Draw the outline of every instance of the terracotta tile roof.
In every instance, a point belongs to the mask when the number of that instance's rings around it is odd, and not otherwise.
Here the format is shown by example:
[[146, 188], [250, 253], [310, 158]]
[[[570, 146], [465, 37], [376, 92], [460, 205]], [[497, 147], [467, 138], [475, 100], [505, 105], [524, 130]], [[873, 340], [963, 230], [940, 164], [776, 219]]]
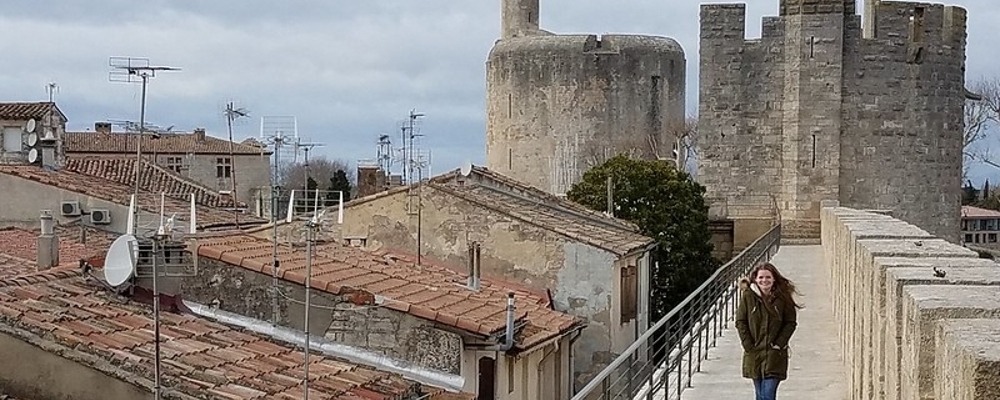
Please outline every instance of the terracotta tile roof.
[[[136, 137], [142, 137], [142, 153], [181, 154], [211, 154], [226, 155], [230, 154], [230, 146], [229, 141], [206, 135], [201, 140], [198, 134], [190, 133], [165, 133], [154, 139], [151, 135], [139, 135], [135, 133], [75, 132], [66, 132], [63, 139], [66, 153], [72, 157], [72, 153], [119, 153], [136, 154]], [[239, 155], [249, 155], [272, 154], [265, 148], [258, 147], [251, 144], [233, 143], [233, 153]]]
[[[527, 325], [517, 333], [515, 340], [516, 349], [524, 350], [549, 339], [583, 326], [584, 320], [552, 309], [548, 298], [500, 281], [483, 278], [479, 292], [465, 288], [466, 276], [443, 266], [423, 262], [416, 266], [408, 256], [390, 252], [370, 252], [337, 244], [319, 245], [313, 259], [311, 287], [335, 294], [357, 291], [385, 298], [383, 306], [479, 335], [500, 337], [506, 326], [506, 296], [509, 291], [515, 292], [516, 318]], [[201, 256], [270, 275], [271, 251], [271, 241], [247, 235], [234, 235], [203, 240], [197, 252]], [[282, 279], [298, 284], [305, 283], [305, 251], [297, 248], [279, 251]]]
[[[0, 280], [4, 280], [37, 274], [37, 239], [40, 232], [36, 230], [30, 230], [18, 228], [1, 228], [0, 233]], [[71, 270], [78, 267], [80, 259], [89, 259], [96, 256], [103, 256], [111, 242], [103, 239], [98, 236], [95, 242], [85, 245], [81, 244], [71, 237], [65, 237], [57, 231], [60, 238], [59, 251], [60, 265], [47, 271], [62, 270]]]
[[[167, 169], [144, 160], [142, 164], [141, 177], [139, 185], [141, 190], [156, 193], [162, 192], [175, 195], [186, 194], [195, 194], [195, 200], [197, 204], [213, 207], [233, 207], [232, 198], [222, 196], [218, 193], [198, 183], [181, 176]], [[130, 186], [134, 185], [136, 160], [132, 158], [69, 158], [64, 168], [77, 172], [106, 179]]]
[[962, 206], [962, 218], [1000, 218], [1000, 211], [998, 211], [971, 206]]
[[[99, 177], [80, 173], [66, 169], [54, 171], [48, 170], [34, 166], [0, 166], [0, 173], [34, 181], [70, 191], [128, 206], [130, 197], [134, 191], [133, 187], [125, 185]], [[202, 206], [196, 206], [198, 227], [207, 229], [223, 226], [231, 226], [234, 222], [234, 216], [233, 212]], [[189, 214], [190, 202], [168, 197], [165, 202], [164, 210], [168, 213], [176, 213], [179, 220], [186, 220]], [[152, 205], [160, 204], [160, 196], [149, 192], [140, 192], [139, 199], [139, 204], [148, 211], [158, 213], [159, 209], [153, 210]], [[246, 224], [253, 224], [266, 222], [257, 218], [245, 215], [240, 215], [240, 222]]]
[[[637, 226], [627, 221], [611, 217], [519, 182], [482, 167], [474, 167], [471, 176], [460, 180], [459, 169], [431, 178], [428, 183], [432, 187], [492, 210], [613, 253], [622, 256], [654, 244], [654, 239], [641, 235]], [[345, 209], [409, 190], [408, 185], [353, 200], [345, 204]]]
[[[49, 280], [29, 285], [0, 288], [0, 331], [60, 354], [68, 353], [68, 349], [87, 355], [73, 360], [117, 378], [133, 382], [153, 379], [153, 323], [150, 308], [96, 287], [77, 275], [66, 278], [53, 277]], [[275, 342], [255, 334], [190, 315], [161, 312], [161, 363], [164, 388], [202, 399], [298, 399], [302, 397], [301, 382], [302, 353], [290, 346]], [[310, 366], [310, 394], [318, 399], [404, 399], [420, 391], [433, 395], [429, 399], [437, 399], [442, 390], [421, 385], [393, 374], [371, 369], [333, 358], [315, 355]]]
[[0, 103], [0, 119], [19, 120], [25, 120], [33, 118], [38, 119], [48, 115], [49, 112], [54, 110], [61, 116], [65, 117], [55, 104], [50, 102], [10, 102], [6, 103]]

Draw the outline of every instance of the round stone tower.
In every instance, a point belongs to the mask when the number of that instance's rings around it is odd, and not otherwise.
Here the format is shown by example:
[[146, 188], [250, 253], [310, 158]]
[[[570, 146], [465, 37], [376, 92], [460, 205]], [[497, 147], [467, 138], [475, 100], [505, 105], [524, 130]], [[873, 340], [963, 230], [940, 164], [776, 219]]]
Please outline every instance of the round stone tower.
[[665, 37], [630, 35], [557, 35], [539, 29], [539, 0], [502, 0], [502, 35], [490, 52], [487, 65], [487, 163], [489, 168], [555, 194], [564, 194], [590, 168], [617, 154], [627, 153], [637, 157], [675, 160], [675, 132], [683, 126], [685, 109], [685, 58], [683, 50], [675, 40]]

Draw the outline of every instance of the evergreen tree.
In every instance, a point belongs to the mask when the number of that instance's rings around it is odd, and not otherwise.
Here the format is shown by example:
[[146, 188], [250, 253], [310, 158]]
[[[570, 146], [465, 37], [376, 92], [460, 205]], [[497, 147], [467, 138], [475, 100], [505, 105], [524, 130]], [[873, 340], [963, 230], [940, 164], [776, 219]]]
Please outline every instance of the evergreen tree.
[[615, 216], [635, 223], [640, 227], [641, 233], [658, 241], [659, 245], [652, 254], [650, 303], [652, 321], [658, 320], [687, 296], [710, 276], [721, 264], [710, 255], [713, 249], [709, 227], [708, 208], [704, 200], [704, 187], [693, 180], [690, 175], [662, 161], [632, 159], [619, 155], [586, 172], [580, 182], [574, 185], [567, 194], [569, 199], [598, 211], [607, 211], [607, 178], [611, 176], [613, 184], [613, 208]]
[[327, 206], [334, 206], [339, 198], [339, 192], [343, 192], [343, 201], [346, 202], [350, 200], [353, 187], [346, 173], [343, 169], [340, 169], [335, 172], [333, 177], [330, 178], [330, 182], [329, 191], [326, 197], [326, 202]]

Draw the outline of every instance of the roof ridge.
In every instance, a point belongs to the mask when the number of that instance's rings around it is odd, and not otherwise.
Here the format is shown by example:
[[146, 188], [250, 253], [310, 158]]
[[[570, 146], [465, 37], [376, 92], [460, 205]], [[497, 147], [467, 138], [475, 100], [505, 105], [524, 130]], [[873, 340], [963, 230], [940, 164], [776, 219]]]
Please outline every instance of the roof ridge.
[[[620, 255], [625, 255], [636, 249], [634, 247], [623, 252], [615, 249], [601, 242], [588, 237], [581, 237], [556, 226], [548, 226], [520, 215], [515, 214], [491, 203], [483, 201], [461, 191], [452, 188], [445, 184], [437, 183], [427, 183], [430, 187], [440, 190], [487, 208], [540, 228], [552, 231], [573, 240], [581, 241], [595, 247]], [[638, 232], [628, 231], [628, 233], [648, 238], [647, 245], [655, 240], [645, 236]], [[506, 195], [510, 195], [509, 193], [502, 191], [494, 191]]]

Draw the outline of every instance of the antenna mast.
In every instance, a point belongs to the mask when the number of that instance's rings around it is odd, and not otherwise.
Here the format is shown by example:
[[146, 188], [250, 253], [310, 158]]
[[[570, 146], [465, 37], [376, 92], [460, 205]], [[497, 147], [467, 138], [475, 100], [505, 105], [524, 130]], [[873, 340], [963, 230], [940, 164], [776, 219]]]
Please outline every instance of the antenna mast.
[[[232, 167], [230, 171], [231, 179], [231, 195], [234, 209], [238, 208], [237, 184], [236, 175], [236, 169], [233, 132], [233, 123], [236, 119], [249, 116], [248, 110], [242, 108], [236, 108], [233, 102], [228, 102], [224, 112], [226, 116], [229, 139], [229, 147], [230, 159], [232, 163]], [[237, 230], [240, 229], [239, 218], [239, 212], [237, 209], [234, 213]]]
[[280, 320], [279, 293], [280, 288], [278, 279], [280, 267], [280, 263], [278, 259], [278, 206], [281, 193], [280, 171], [281, 161], [281, 153], [286, 146], [294, 146], [298, 144], [297, 121], [294, 117], [266, 117], [261, 117], [261, 130], [260, 134], [262, 141], [266, 144], [270, 144], [273, 148], [274, 161], [272, 181], [271, 210], [272, 238], [273, 242], [272, 263], [272, 323], [277, 326]]
[[141, 81], [142, 87], [141, 95], [140, 118], [139, 132], [137, 136], [135, 176], [135, 187], [134, 194], [138, 200], [142, 160], [141, 157], [141, 148], [143, 136], [145, 133], [145, 127], [144, 123], [147, 85], [149, 78], [155, 77], [156, 71], [179, 71], [179, 68], [164, 66], [150, 66], [148, 58], [126, 57], [109, 57], [109, 64], [111, 70], [109, 73], [109, 80], [113, 82], [125, 82], [129, 83]]

